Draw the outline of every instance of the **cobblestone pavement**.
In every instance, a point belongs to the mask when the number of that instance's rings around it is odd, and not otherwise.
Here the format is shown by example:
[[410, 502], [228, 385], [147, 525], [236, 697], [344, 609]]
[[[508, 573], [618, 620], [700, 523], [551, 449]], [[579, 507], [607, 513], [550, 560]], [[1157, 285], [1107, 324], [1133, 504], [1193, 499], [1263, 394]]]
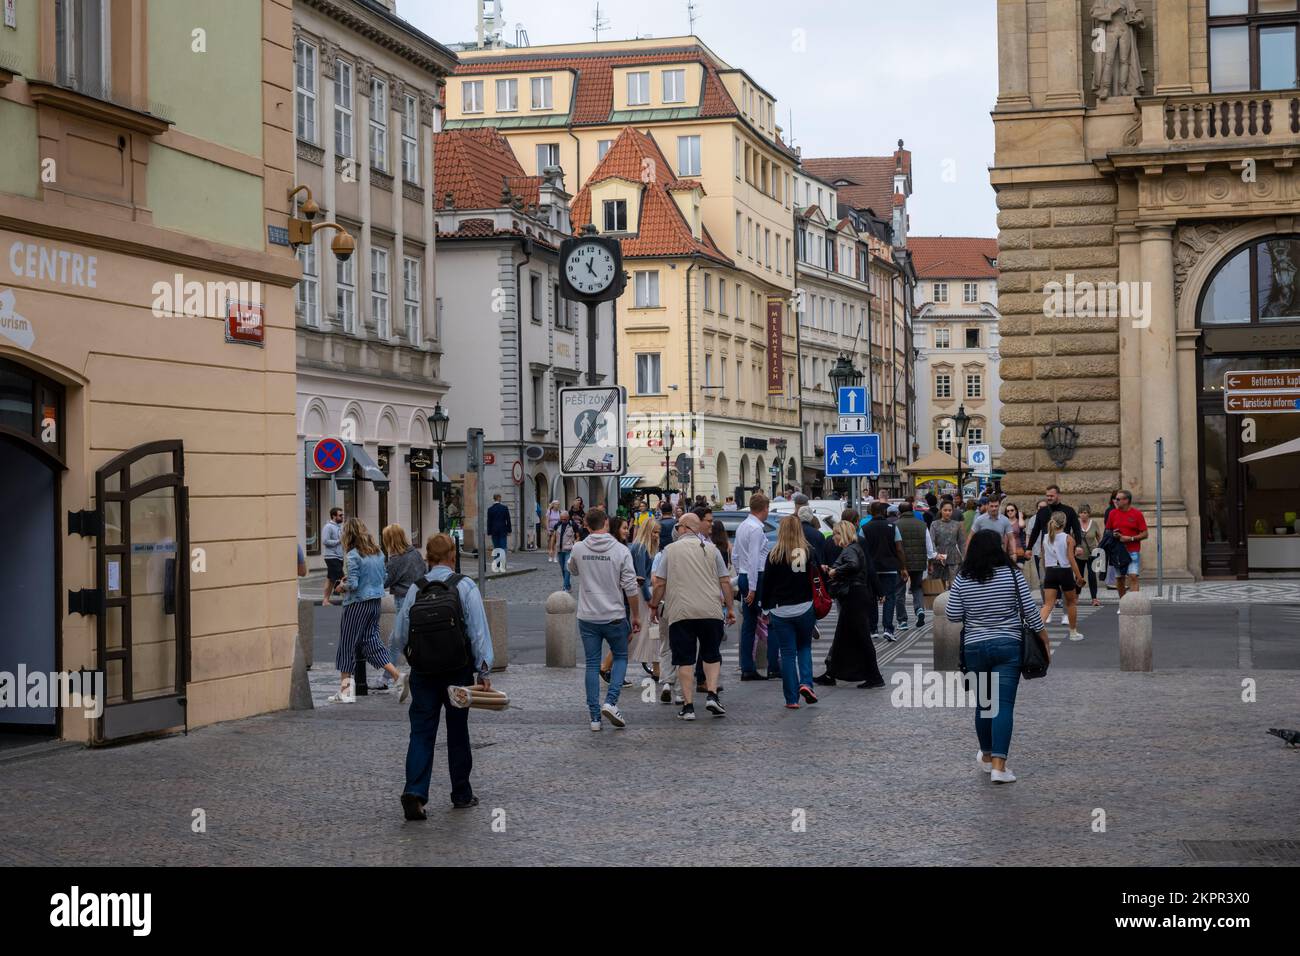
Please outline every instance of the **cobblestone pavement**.
[[[510, 711], [472, 715], [477, 809], [453, 812], [447, 802], [444, 751], [439, 747], [428, 823], [404, 823], [398, 803], [406, 738], [405, 710], [385, 693], [305, 712], [287, 712], [205, 728], [191, 734], [108, 749], [66, 751], [0, 765], [0, 862], [7, 864], [756, 864], [1178, 864], [1192, 861], [1181, 840], [1297, 840], [1300, 834], [1300, 755], [1264, 731], [1299, 725], [1300, 673], [1259, 670], [1256, 703], [1242, 703], [1240, 670], [1128, 674], [1097, 670], [1063, 671], [1021, 686], [1011, 763], [1020, 782], [999, 788], [975, 767], [971, 710], [892, 707], [890, 690], [826, 689], [818, 705], [786, 712], [772, 683], [733, 684], [725, 694], [730, 716], [680, 723], [671, 707], [641, 701], [639, 687], [624, 693], [627, 730], [588, 731], [579, 671], [513, 666], [494, 681], [514, 702]], [[328, 692], [331, 674], [313, 671], [318, 701]], [[207, 832], [192, 833], [194, 810], [205, 812]], [[1093, 832], [1098, 809], [1105, 812], [1106, 832]]]

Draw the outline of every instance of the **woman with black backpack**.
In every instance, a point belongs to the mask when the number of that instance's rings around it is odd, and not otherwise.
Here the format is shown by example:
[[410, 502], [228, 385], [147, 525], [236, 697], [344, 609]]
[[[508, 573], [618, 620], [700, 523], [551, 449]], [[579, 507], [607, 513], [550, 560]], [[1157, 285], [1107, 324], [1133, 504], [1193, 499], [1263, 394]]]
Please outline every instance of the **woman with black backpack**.
[[864, 689], [886, 686], [880, 673], [871, 636], [876, 627], [878, 589], [875, 584], [874, 567], [857, 534], [857, 523], [854, 517], [839, 522], [834, 529], [832, 540], [838, 551], [833, 567], [823, 569], [829, 578], [831, 594], [838, 600], [840, 610], [825, 673], [814, 680], [821, 686], [834, 686], [837, 680], [859, 682], [858, 687]]

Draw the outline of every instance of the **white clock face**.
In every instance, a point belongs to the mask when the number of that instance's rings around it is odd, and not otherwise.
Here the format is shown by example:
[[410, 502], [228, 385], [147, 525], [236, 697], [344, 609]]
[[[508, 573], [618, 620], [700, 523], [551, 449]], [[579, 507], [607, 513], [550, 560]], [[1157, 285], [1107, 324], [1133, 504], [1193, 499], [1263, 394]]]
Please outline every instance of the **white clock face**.
[[603, 245], [592, 243], [582, 243], [574, 249], [565, 263], [565, 270], [568, 281], [576, 291], [587, 294], [598, 294], [609, 288], [614, 281], [616, 266], [613, 256]]

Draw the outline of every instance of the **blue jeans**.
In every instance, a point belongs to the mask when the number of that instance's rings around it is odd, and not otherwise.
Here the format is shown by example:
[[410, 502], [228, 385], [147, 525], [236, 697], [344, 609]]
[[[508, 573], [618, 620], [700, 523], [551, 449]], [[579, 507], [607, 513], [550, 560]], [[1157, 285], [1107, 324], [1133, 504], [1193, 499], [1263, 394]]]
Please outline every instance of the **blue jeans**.
[[500, 534], [491, 534], [494, 549], [507, 550], [509, 533], [502, 533]]
[[772, 613], [769, 618], [769, 646], [775, 644], [780, 647], [782, 664], [781, 670], [783, 691], [786, 703], [797, 703], [799, 699], [799, 685], [813, 686], [812, 640], [817, 618], [812, 608], [796, 618], [784, 618]]
[[409, 709], [410, 735], [406, 759], [406, 781], [404, 793], [416, 795], [423, 803], [428, 800], [440, 712], [445, 711], [447, 727], [447, 758], [452, 787], [451, 797], [454, 802], [468, 802], [473, 795], [469, 779], [473, 764], [468, 727], [469, 710], [450, 706], [446, 689], [451, 685], [472, 685], [474, 681], [473, 669], [466, 669], [463, 673], [451, 675], [428, 675], [413, 671], [409, 675], [412, 702]]
[[599, 673], [604, 644], [607, 642], [614, 657], [606, 702], [612, 705], [617, 704], [626, 674], [628, 659], [629, 624], [625, 619], [608, 622], [595, 622], [579, 620], [578, 624], [586, 659], [585, 685], [586, 699], [592, 722], [600, 720], [600, 678]]
[[[754, 673], [758, 669], [754, 658], [757, 626], [762, 612], [757, 596], [752, 604], [746, 604], [745, 599], [750, 591], [747, 575], [741, 574], [738, 578], [738, 601], [741, 612], [740, 655], [740, 666], [742, 673]], [[780, 648], [769, 632], [767, 659], [769, 673], [775, 673], [780, 667]]]
[[1013, 637], [1001, 637], [966, 645], [965, 654], [968, 672], [974, 675], [990, 673], [996, 676], [996, 680], [980, 677], [978, 686], [988, 686], [989, 692], [998, 694], [996, 714], [992, 718], [981, 716], [981, 708], [976, 707], [975, 726], [980, 748], [985, 754], [1005, 759], [1008, 755], [1013, 728], [1013, 714], [1020, 676], [1021, 653], [1021, 640]]
[[893, 634], [895, 623], [895, 608], [898, 597], [900, 575], [895, 571], [880, 571], [878, 575], [883, 592], [884, 604], [882, 617], [883, 629], [886, 633]]
[[907, 592], [911, 591], [914, 612], [918, 618], [924, 614], [925, 609], [923, 589], [923, 572], [919, 571], [913, 572], [909, 571], [909, 579], [905, 583], [900, 576], [896, 596], [896, 605], [897, 619], [900, 624], [906, 622], [906, 608]]
[[563, 584], [563, 590], [567, 592], [571, 590], [571, 578], [568, 566], [568, 561], [570, 552], [566, 551], [557, 551], [557, 559], [561, 569]]

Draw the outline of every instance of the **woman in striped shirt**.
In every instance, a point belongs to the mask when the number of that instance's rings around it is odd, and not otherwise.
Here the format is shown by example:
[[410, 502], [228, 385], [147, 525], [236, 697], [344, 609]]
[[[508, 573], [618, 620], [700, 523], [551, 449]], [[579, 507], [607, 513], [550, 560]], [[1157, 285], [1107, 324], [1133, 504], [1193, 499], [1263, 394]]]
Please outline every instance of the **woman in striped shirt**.
[[963, 649], [968, 672], [976, 675], [977, 687], [992, 687], [992, 675], [997, 675], [996, 708], [989, 708], [992, 716], [983, 716], [981, 708], [976, 708], [975, 723], [980, 748], [976, 755], [979, 766], [996, 783], [1012, 783], [1016, 778], [1006, 765], [1013, 727], [1013, 715], [1020, 674], [1022, 621], [1038, 635], [1050, 660], [1050, 644], [1039, 609], [1024, 578], [1007, 555], [1000, 534], [985, 529], [971, 536], [963, 563], [948, 593], [947, 618], [962, 625]]

